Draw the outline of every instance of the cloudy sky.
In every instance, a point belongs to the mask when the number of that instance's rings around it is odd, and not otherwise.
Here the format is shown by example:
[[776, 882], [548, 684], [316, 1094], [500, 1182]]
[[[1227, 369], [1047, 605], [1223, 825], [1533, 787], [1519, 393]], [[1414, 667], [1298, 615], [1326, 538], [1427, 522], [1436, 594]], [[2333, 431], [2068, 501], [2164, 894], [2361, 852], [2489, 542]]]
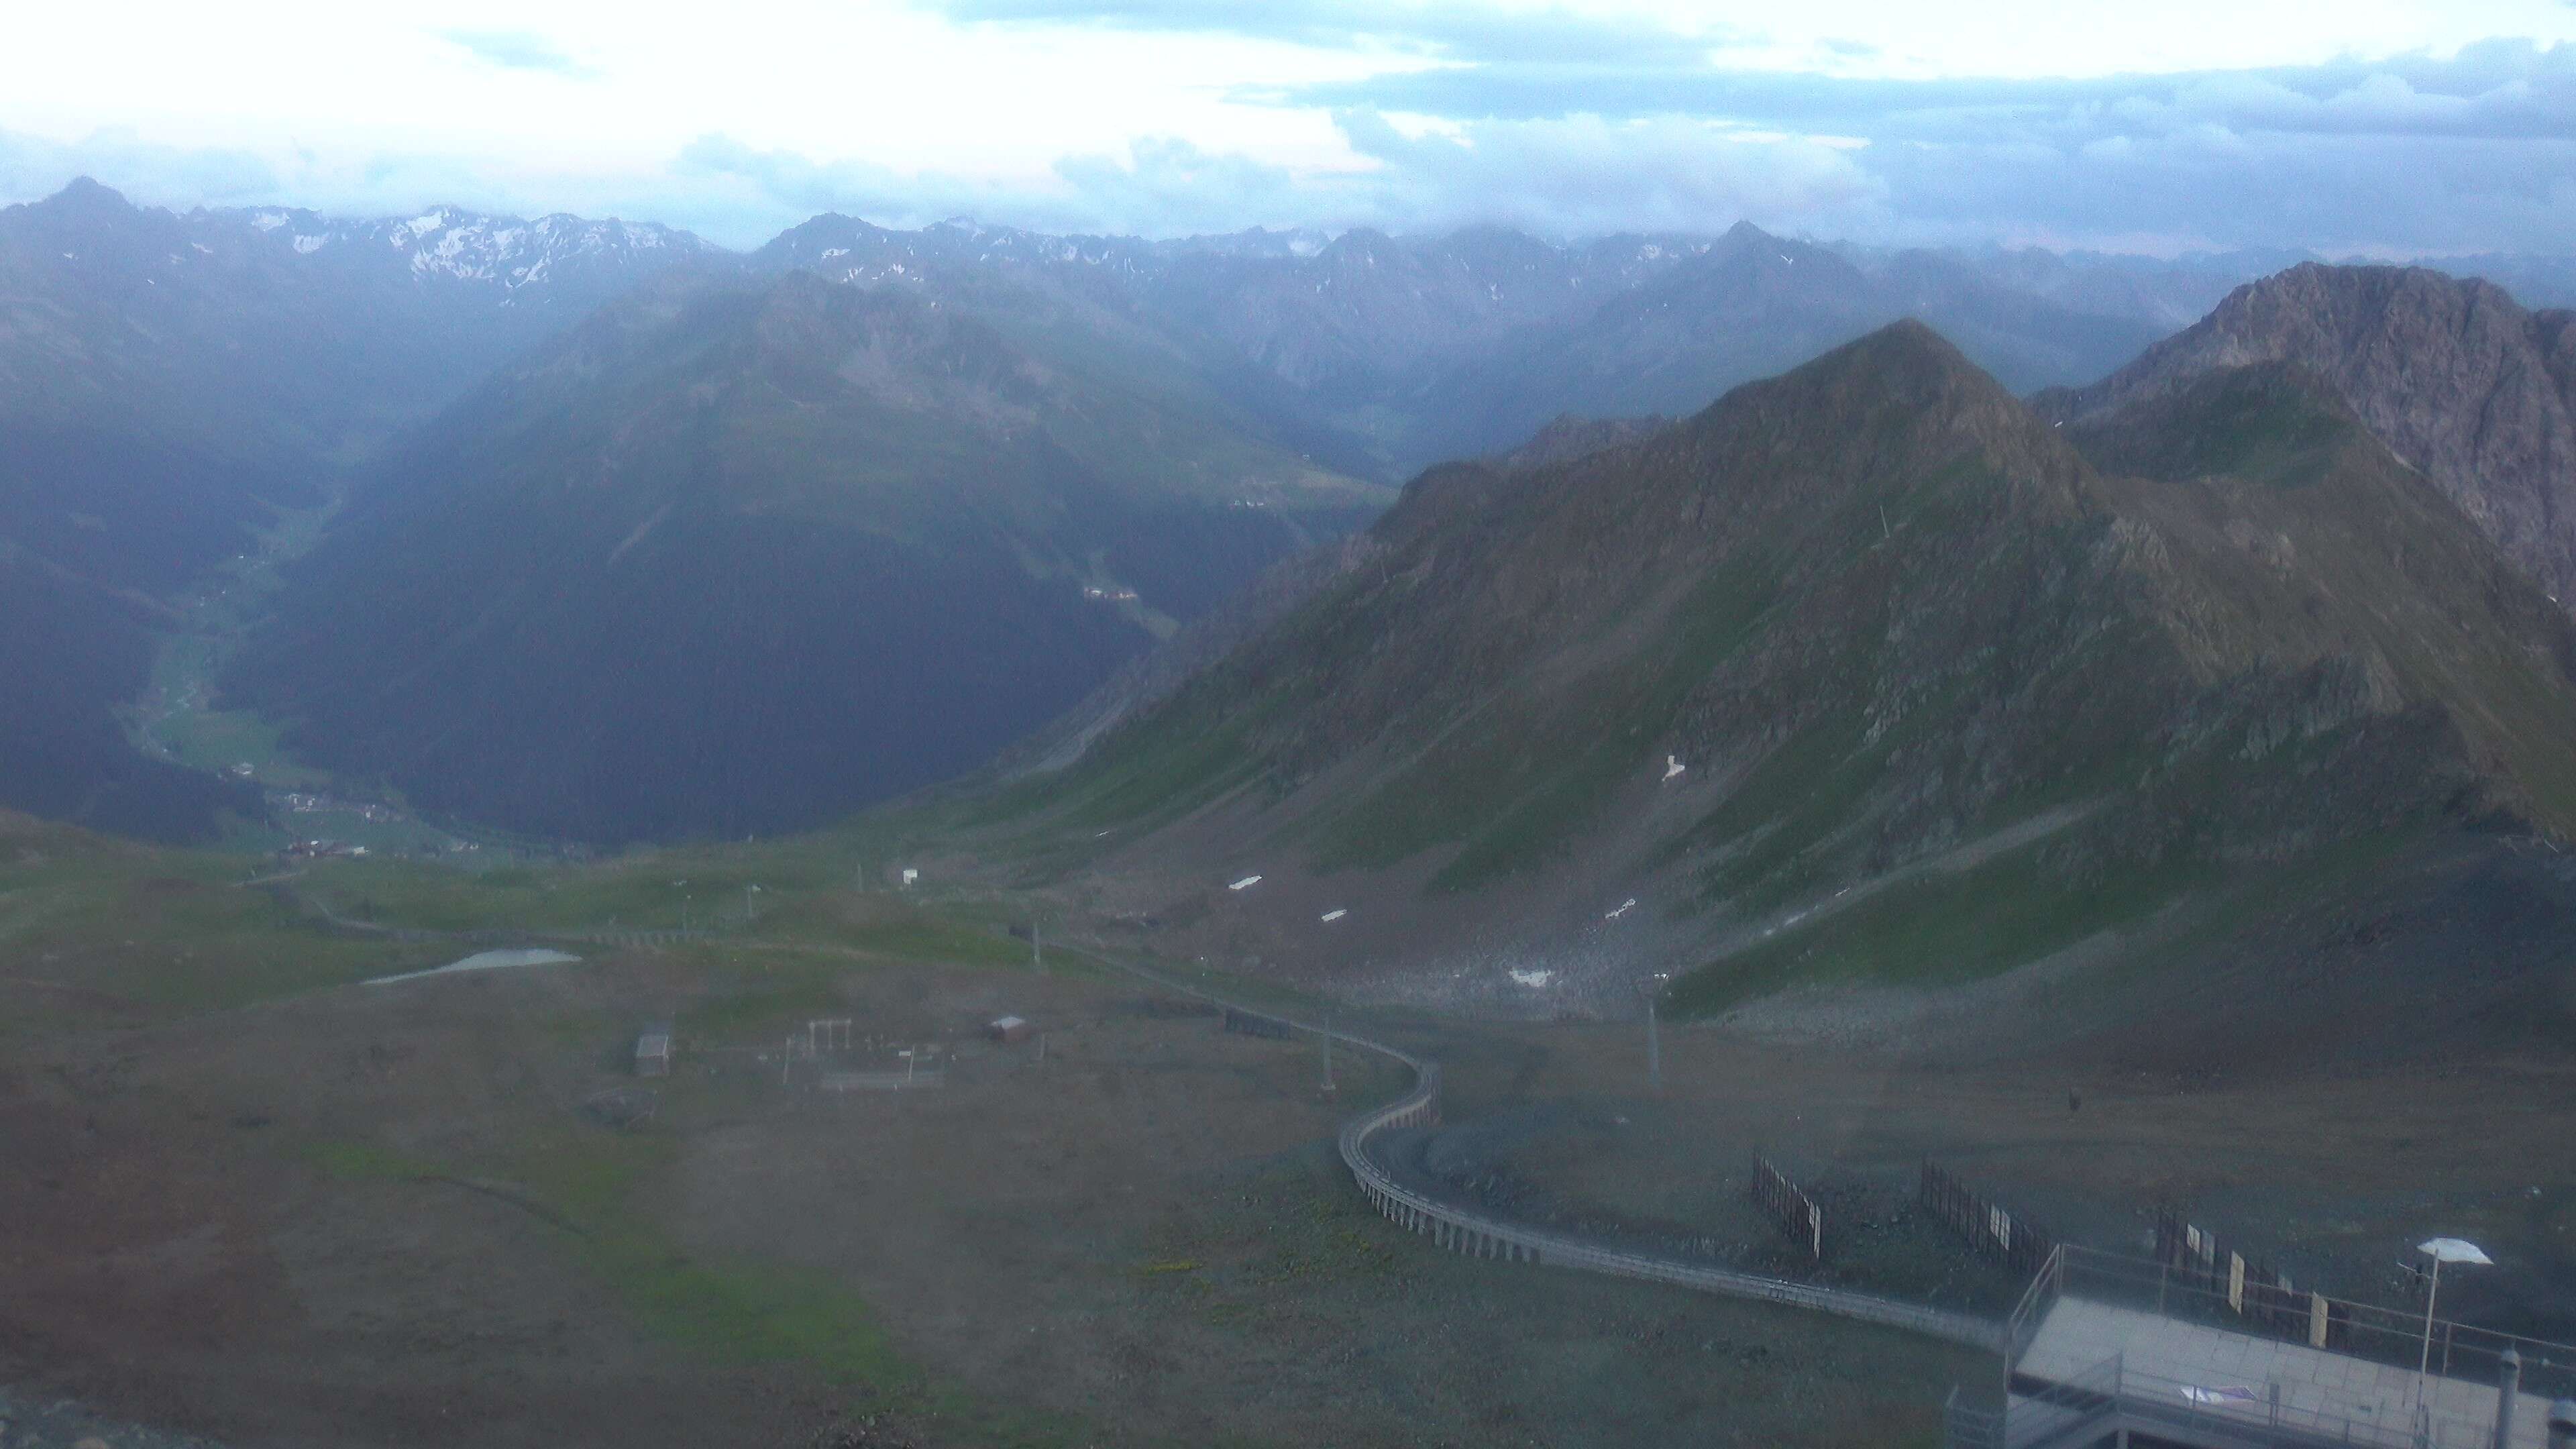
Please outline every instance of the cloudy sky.
[[340, 213], [391, 214], [442, 201], [525, 213], [564, 210], [666, 221], [744, 246], [823, 209], [905, 226], [956, 214], [1048, 229], [1173, 235], [1267, 224], [1413, 231], [1492, 221], [1561, 237], [1650, 229], [1712, 231], [1744, 218], [1776, 230], [1867, 241], [2032, 243], [2161, 253], [2254, 246], [2387, 255], [2576, 251], [2576, 0], [2166, 0], [2099, 5], [2058, 0], [1807, 0], [1799, 5], [1432, 3], [1392, 0], [754, 0], [681, 6], [622, 0], [403, 7], [324, 3], [95, 3], [23, 10], [0, 24], [0, 202], [32, 199], [83, 172], [159, 205], [292, 203]]

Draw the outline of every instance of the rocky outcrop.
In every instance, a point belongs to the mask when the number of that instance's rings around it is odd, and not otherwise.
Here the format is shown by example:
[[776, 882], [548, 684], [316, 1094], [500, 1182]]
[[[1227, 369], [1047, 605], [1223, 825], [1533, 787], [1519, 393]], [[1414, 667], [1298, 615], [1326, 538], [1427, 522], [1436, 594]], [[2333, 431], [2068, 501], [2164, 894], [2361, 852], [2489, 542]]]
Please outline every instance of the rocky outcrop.
[[2576, 391], [2576, 312], [2526, 312], [2505, 290], [2485, 281], [2457, 279], [2429, 269], [2304, 264], [2239, 289], [2202, 322], [2146, 351], [2137, 361], [2088, 388], [2043, 396], [2042, 409], [2076, 423], [2173, 394], [2209, 373], [2259, 363], [2291, 363], [2325, 382], [2374, 434], [2435, 484], [2555, 598], [2576, 607]]

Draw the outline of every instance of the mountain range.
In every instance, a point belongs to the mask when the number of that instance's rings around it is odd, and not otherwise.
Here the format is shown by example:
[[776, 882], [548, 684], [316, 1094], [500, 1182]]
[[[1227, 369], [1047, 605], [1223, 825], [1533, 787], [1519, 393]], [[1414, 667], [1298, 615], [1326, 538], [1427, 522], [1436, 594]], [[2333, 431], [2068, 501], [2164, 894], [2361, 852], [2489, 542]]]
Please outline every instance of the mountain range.
[[143, 689], [158, 635], [177, 626], [180, 603], [287, 508], [322, 505], [350, 466], [400, 428], [426, 417], [512, 351], [704, 245], [661, 228], [549, 218], [532, 224], [441, 211], [397, 223], [339, 226], [302, 212], [228, 210], [174, 214], [133, 207], [104, 187], [80, 181], [44, 203], [0, 209], [0, 609], [16, 626], [0, 632], [0, 664], [16, 684], [0, 717], [0, 799], [24, 808], [131, 833], [191, 837], [208, 833], [219, 810], [256, 818], [258, 793], [149, 759], [128, 746], [118, 715]]
[[[1260, 232], [1174, 241], [1050, 236], [958, 221], [906, 232], [823, 215], [747, 255], [632, 222], [484, 217], [449, 208], [359, 223], [277, 208], [160, 213], [87, 182], [0, 217], [0, 590], [32, 621], [0, 646], [27, 687], [0, 717], [0, 785], [16, 805], [148, 834], [203, 835], [221, 810], [256, 814], [249, 791], [146, 761], [124, 739], [157, 639], [288, 511], [324, 526], [220, 681], [226, 704], [258, 709], [308, 758], [465, 817], [602, 842], [792, 828], [972, 766], [1106, 680], [1171, 677], [1155, 641], [1221, 654], [1340, 566], [1283, 559], [1367, 522], [1404, 476], [1440, 496], [1454, 458], [1512, 456], [1468, 471], [1530, 480], [1662, 433], [1638, 416], [1693, 414], [1721, 392], [1907, 316], [1922, 316], [2010, 389], [2088, 383], [2207, 309], [2258, 260], [2061, 257], [2033, 251], [1879, 252], [1790, 241], [1742, 225], [1720, 237], [1616, 237], [1569, 246], [1490, 228], [1424, 238]], [[2092, 391], [2042, 401], [2078, 437], [2127, 402]], [[2452, 489], [2499, 537], [2532, 531]], [[2392, 425], [2348, 387], [2338, 404], [2385, 434]], [[2446, 464], [2398, 439], [2400, 456], [2442, 479]], [[1226, 601], [1272, 566], [1284, 570], [1239, 606]], [[1317, 559], [1373, 557], [1377, 534]]]
[[2506, 290], [2480, 278], [2458, 279], [2425, 268], [2328, 267], [2308, 262], [2239, 289], [2203, 319], [2092, 386], [2043, 397], [2041, 407], [2079, 424], [2179, 392], [2213, 369], [2261, 363], [2286, 363], [2314, 376], [2409, 464], [2421, 471], [2555, 598], [2576, 600], [2576, 310], [2526, 311]]
[[1096, 350], [1033, 351], [972, 314], [905, 290], [839, 286], [803, 273], [667, 279], [622, 299], [501, 373], [394, 451], [227, 677], [232, 697], [293, 725], [290, 741], [309, 759], [398, 783], [418, 804], [548, 837], [607, 841], [797, 829], [967, 769], [1074, 702], [1112, 669], [1276, 559], [1368, 520], [1385, 502], [1378, 487], [1327, 473], [1229, 423], [1223, 406]]
[[1934, 317], [2016, 386], [2098, 376], [2201, 312], [2244, 274], [2222, 261], [2122, 264], [2123, 285], [2101, 285], [2084, 263], [2025, 254], [1844, 253], [1739, 224], [1721, 237], [1623, 235], [1567, 246], [1492, 227], [1410, 239], [1359, 228], [1336, 237], [1258, 233], [1174, 243], [1036, 234], [955, 221], [905, 233], [826, 215], [783, 233], [752, 259], [866, 285], [902, 285], [1013, 312], [1077, 311], [1150, 331], [1266, 419], [1281, 437], [1342, 470], [1392, 481], [1439, 460], [1509, 448], [1560, 411], [1613, 415], [1692, 410], [1721, 392], [1906, 314]]
[[[959, 808], [981, 829], [1070, 842], [1106, 908], [1173, 933], [1160, 949], [1375, 970], [1448, 1001], [1531, 999], [1612, 1009], [1653, 965], [1681, 969], [1680, 1003], [1715, 1010], [1797, 983], [1975, 979], [2249, 889], [2274, 891], [2438, 835], [2565, 834], [2576, 822], [2576, 626], [2459, 505], [2382, 439], [2328, 378], [2278, 358], [2175, 370], [2166, 387], [2065, 419], [2025, 404], [1922, 323], [1901, 322], [1641, 437], [1523, 468], [1460, 462], [1423, 473], [1367, 538], [1239, 641], [1145, 693], [1059, 772], [982, 786]], [[2326, 284], [2366, 294], [2380, 279], [2348, 274]]]

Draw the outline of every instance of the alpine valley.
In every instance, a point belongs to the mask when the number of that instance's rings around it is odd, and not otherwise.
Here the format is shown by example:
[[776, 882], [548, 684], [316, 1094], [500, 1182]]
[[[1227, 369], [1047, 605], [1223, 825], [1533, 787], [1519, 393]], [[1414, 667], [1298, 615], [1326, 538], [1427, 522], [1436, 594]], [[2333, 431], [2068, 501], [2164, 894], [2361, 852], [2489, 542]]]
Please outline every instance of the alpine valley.
[[[2149, 257], [1840, 245], [1716, 219], [1706, 236], [1254, 232], [1155, 240], [814, 216], [748, 252], [626, 220], [150, 209], [86, 181], [0, 218], [0, 1449], [519, 1445], [931, 1449], [1356, 1445], [1746, 1446], [2535, 1444], [2576, 1374], [2576, 327], [2560, 261], [2481, 257], [2449, 271], [2267, 254]], [[1516, 34], [1573, 49], [1590, 19], [1528, 14]]]
[[[2566, 554], [2542, 517], [2564, 470], [2563, 330], [2486, 285], [2409, 272], [2406, 296], [2464, 296], [2486, 384], [2410, 419], [2385, 400], [2413, 367], [2446, 369], [2382, 302], [2341, 306], [2283, 289], [2380, 274], [2308, 266], [2212, 306], [2270, 257], [2149, 259], [2002, 251], [1880, 252], [1732, 231], [1556, 243], [1490, 228], [1426, 238], [1258, 232], [1175, 241], [1051, 236], [956, 221], [904, 232], [822, 215], [745, 255], [649, 224], [430, 212], [361, 223], [278, 209], [157, 212], [88, 181], [0, 215], [0, 586], [27, 627], [8, 632], [7, 801], [50, 816], [180, 839], [261, 828], [279, 786], [311, 783], [525, 839], [594, 845], [791, 831], [971, 771], [1062, 715], [1069, 721], [1006, 759], [1062, 758], [1132, 704], [1138, 681], [1191, 677], [1236, 642], [1281, 669], [1259, 627], [1368, 558], [1387, 579], [1331, 628], [1393, 660], [1422, 629], [1425, 688], [1357, 689], [1304, 725], [1264, 703], [1263, 745], [1235, 762], [1279, 786], [1318, 771], [1379, 802], [1314, 837], [1318, 864], [1420, 862], [1448, 888], [1506, 874], [1585, 828], [1605, 790], [1665, 753], [1699, 760], [1681, 799], [1718, 791], [1767, 756], [1713, 722], [1728, 671], [1789, 668], [1761, 639], [1834, 564], [1820, 540], [1884, 521], [1879, 554], [1898, 553], [1911, 502], [1840, 475], [1783, 518], [1655, 566], [1574, 526], [1598, 508], [1643, 531], [1662, 515], [1612, 485], [1710, 426], [1658, 422], [1911, 316], [1937, 330], [1993, 395], [1991, 433], [2032, 387], [2065, 455], [2212, 368], [2269, 359], [2316, 383], [2318, 405], [2422, 470], [2552, 593]], [[1899, 795], [1912, 822], [1871, 848], [1891, 861], [2011, 815], [2035, 781], [1982, 756], [1932, 767], [1943, 784], [1883, 782], [1801, 828], [1842, 844]], [[1837, 758], [1844, 733], [1918, 761], [1894, 723], [1831, 703], [1886, 698], [1930, 735], [1921, 664], [1904, 684], [1847, 679], [1759, 726], [1796, 760]], [[1544, 605], [1439, 573], [1482, 603], [1393, 603], [1426, 562], [1499, 571], [1520, 551], [1599, 547], [1603, 577], [1548, 584]], [[1580, 776], [1459, 818], [1413, 811], [1414, 791], [1492, 768], [1467, 720]], [[211, 711], [248, 765], [167, 747], [150, 720], [182, 705]], [[1662, 873], [1750, 847], [1712, 825], [1628, 854]], [[1503, 709], [1486, 693], [1532, 668], [1586, 701]], [[2509, 385], [2482, 417], [2532, 416], [2528, 433], [2442, 431]], [[2085, 484], [2053, 508], [2094, 519], [2110, 484]], [[1849, 420], [1819, 420], [1777, 442], [1802, 454]]]

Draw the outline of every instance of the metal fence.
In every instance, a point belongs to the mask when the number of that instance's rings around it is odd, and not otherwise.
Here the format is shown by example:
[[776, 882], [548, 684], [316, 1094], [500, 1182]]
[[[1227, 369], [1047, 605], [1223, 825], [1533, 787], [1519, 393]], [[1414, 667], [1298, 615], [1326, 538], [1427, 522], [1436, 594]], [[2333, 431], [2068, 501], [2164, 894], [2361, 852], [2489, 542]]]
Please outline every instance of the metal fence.
[[[1976, 1316], [1655, 1254], [1610, 1248], [1573, 1235], [1535, 1228], [1436, 1199], [1403, 1185], [1375, 1156], [1374, 1145], [1387, 1131], [1439, 1122], [1441, 1107], [1439, 1065], [1345, 1030], [1286, 1018], [1262, 1017], [1394, 1060], [1413, 1074], [1414, 1083], [1403, 1095], [1346, 1121], [1336, 1140], [1340, 1156], [1373, 1207], [1401, 1226], [1433, 1238], [1439, 1246], [1471, 1255], [1590, 1271], [1797, 1307], [1924, 1334], [1991, 1352], [1998, 1346], [2002, 1326]], [[1239, 1013], [1240, 1009], [1197, 987], [1098, 952], [1080, 951], [1088, 959]]]
[[1970, 1405], [1955, 1390], [1945, 1408], [1945, 1438], [1949, 1449], [2035, 1449], [2048, 1445], [2096, 1443], [2115, 1428], [2148, 1442], [2192, 1444], [2257, 1444], [2292, 1449], [2356, 1446], [2360, 1449], [2491, 1449], [2495, 1432], [2493, 1415], [2437, 1416], [2421, 1411], [2392, 1420], [2370, 1412], [2342, 1412], [2328, 1404], [2299, 1402], [2275, 1385], [2226, 1391], [2140, 1370], [2117, 1355], [2057, 1382], [2029, 1386], [2007, 1415]]
[[2007, 1449], [2007, 1419], [2003, 1410], [1976, 1406], [1968, 1401], [1963, 1390], [1954, 1385], [1944, 1404], [1944, 1449]]
[[1997, 1347], [2001, 1332], [1995, 1322], [1966, 1314], [1649, 1253], [1610, 1248], [1573, 1235], [1535, 1228], [1438, 1200], [1404, 1186], [1373, 1154], [1372, 1141], [1388, 1130], [1439, 1119], [1439, 1067], [1378, 1043], [1334, 1032], [1339, 1039], [1384, 1053], [1415, 1071], [1414, 1089], [1345, 1125], [1338, 1140], [1341, 1156], [1373, 1206], [1400, 1225], [1432, 1237], [1440, 1246], [1471, 1255], [1591, 1271], [1791, 1306], [1925, 1334], [1988, 1351]]
[[2437, 1318], [2428, 1323], [2421, 1311], [2386, 1307], [2290, 1289], [2256, 1289], [2240, 1256], [2212, 1249], [2222, 1265], [2213, 1273], [2194, 1260], [2180, 1265], [2070, 1246], [2060, 1250], [2045, 1278], [2049, 1291], [2153, 1310], [2165, 1316], [2294, 1342], [2409, 1370], [2423, 1366], [2436, 1376], [2494, 1384], [2503, 1371], [2503, 1356], [2509, 1348], [2519, 1357], [2522, 1391], [2548, 1398], [2576, 1396], [2576, 1346], [2509, 1334]]

